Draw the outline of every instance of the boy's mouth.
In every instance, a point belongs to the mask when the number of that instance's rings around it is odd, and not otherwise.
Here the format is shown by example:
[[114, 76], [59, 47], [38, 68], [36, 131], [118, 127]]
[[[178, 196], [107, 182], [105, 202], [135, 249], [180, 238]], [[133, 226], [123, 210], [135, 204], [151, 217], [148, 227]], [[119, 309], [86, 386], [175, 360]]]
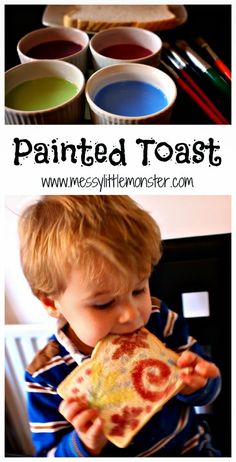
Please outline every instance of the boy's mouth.
[[137, 327], [137, 326], [132, 327], [134, 328], [127, 329], [123, 331], [118, 333], [119, 335], [123, 335], [132, 334], [136, 332], [144, 326], [143, 323], [141, 324]]

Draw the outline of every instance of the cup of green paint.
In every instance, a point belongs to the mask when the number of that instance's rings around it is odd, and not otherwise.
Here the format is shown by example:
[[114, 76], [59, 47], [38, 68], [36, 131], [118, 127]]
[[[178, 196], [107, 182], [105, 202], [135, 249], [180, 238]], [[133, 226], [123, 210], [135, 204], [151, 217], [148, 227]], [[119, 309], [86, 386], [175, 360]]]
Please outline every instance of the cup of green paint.
[[84, 115], [84, 99], [85, 79], [82, 71], [72, 64], [58, 60], [44, 60], [25, 63], [12, 68], [5, 73], [5, 124], [73, 124], [80, 123]]

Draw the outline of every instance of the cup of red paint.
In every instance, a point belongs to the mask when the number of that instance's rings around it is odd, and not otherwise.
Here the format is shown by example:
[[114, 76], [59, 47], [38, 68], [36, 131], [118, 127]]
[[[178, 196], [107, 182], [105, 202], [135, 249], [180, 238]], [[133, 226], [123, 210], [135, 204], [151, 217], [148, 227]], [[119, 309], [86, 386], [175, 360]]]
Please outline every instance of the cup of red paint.
[[162, 42], [159, 36], [152, 32], [141, 28], [131, 27], [117, 27], [96, 33], [92, 38], [89, 45], [92, 57], [94, 69], [97, 70], [110, 65], [128, 62], [146, 64], [158, 67], [160, 61], [162, 45]]
[[78, 29], [59, 26], [57, 27], [48, 27], [35, 30], [21, 38], [17, 45], [17, 51], [21, 63], [31, 62], [35, 60], [44, 60], [53, 59], [66, 61], [76, 66], [85, 74], [87, 67], [87, 60], [89, 41], [87, 33]]

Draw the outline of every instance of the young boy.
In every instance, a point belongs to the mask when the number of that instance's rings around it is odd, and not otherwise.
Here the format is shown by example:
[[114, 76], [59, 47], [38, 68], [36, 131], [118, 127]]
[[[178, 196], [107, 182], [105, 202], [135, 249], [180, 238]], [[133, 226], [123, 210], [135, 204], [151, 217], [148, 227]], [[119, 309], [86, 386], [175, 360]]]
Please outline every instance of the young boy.
[[[159, 261], [161, 254], [161, 239], [159, 227], [149, 214], [142, 209], [128, 196], [60, 196], [45, 196], [36, 203], [28, 207], [20, 218], [19, 227], [22, 268], [33, 292], [41, 301], [49, 315], [57, 319], [57, 330], [44, 349], [38, 353], [26, 371], [26, 381], [28, 393], [28, 410], [31, 429], [37, 456], [72, 457], [107, 456], [133, 457], [156, 456], [191, 456], [218, 455], [210, 446], [209, 437], [202, 425], [197, 423], [194, 407], [208, 404], [214, 400], [220, 389], [220, 374], [218, 368], [204, 356], [196, 340], [189, 335], [185, 321], [162, 302], [151, 299], [148, 282], [153, 266]], [[186, 386], [158, 412], [152, 418], [136, 436], [127, 448], [121, 449], [108, 442], [103, 432], [103, 423], [98, 409], [88, 407], [87, 403], [71, 398], [63, 401], [57, 393], [57, 386], [77, 365], [90, 356], [96, 343], [108, 334], [125, 334], [133, 332], [143, 326], [154, 334], [170, 348], [179, 352], [178, 367], [192, 366], [192, 373], [188, 375], [181, 373]]]

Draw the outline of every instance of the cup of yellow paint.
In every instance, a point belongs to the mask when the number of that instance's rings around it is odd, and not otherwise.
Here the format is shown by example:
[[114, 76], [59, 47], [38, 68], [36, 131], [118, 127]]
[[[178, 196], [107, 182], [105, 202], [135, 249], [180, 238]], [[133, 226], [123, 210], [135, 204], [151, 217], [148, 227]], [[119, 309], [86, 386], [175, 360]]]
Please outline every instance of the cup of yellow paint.
[[85, 78], [81, 70], [72, 64], [58, 60], [44, 60], [25, 63], [12, 68], [5, 73], [5, 124], [73, 124], [80, 123], [84, 115], [84, 100]]

